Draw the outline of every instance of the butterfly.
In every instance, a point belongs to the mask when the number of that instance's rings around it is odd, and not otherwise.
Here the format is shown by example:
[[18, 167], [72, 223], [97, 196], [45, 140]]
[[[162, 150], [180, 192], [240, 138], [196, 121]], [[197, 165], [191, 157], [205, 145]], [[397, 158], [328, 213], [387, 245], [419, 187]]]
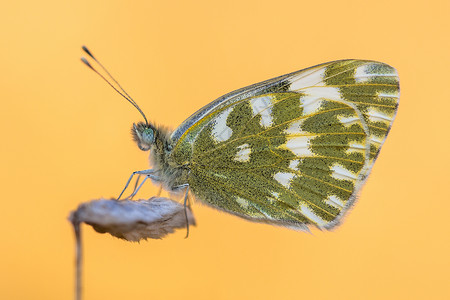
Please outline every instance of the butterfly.
[[[135, 172], [135, 174], [144, 174], [170, 191], [185, 188], [199, 201], [216, 209], [253, 221], [307, 231], [312, 227], [331, 229], [338, 225], [355, 201], [370, 172], [391, 127], [397, 111], [399, 100], [399, 78], [396, 70], [387, 64], [374, 61], [350, 59], [325, 63], [248, 86], [226, 94], [197, 111], [173, 131], [150, 123], [137, 105], [120, 86], [124, 95], [141, 113], [145, 121], [133, 124], [132, 135], [139, 148], [144, 151], [150, 151], [152, 169]], [[87, 48], [83, 48], [91, 57], [95, 59]]]

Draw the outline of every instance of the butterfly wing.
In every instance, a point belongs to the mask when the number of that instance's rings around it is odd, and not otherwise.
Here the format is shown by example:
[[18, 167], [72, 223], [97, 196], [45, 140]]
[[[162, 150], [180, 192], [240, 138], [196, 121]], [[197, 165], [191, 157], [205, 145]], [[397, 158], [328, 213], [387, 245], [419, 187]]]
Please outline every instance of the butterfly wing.
[[196, 198], [214, 207], [251, 220], [306, 230], [308, 225], [329, 229], [337, 225], [340, 219], [351, 206], [368, 175], [392, 124], [398, 106], [399, 84], [396, 70], [383, 63], [358, 60], [344, 60], [324, 64], [289, 74], [241, 89], [216, 100], [189, 118], [171, 136], [177, 141], [172, 153], [173, 159], [190, 170], [188, 182]]

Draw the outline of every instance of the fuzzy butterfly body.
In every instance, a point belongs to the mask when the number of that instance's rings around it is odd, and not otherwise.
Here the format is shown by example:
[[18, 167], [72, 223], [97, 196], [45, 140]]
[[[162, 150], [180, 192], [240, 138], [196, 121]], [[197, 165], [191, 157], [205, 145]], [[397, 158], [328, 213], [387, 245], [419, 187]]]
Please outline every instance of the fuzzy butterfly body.
[[155, 143], [151, 153], [153, 164], [161, 179], [169, 189], [187, 185], [198, 200], [216, 208], [250, 220], [306, 230], [310, 224], [322, 229], [332, 229], [351, 206], [370, 171], [391, 126], [397, 110], [399, 95], [399, 83], [396, 70], [383, 63], [359, 60], [343, 60], [323, 64], [276, 78], [235, 91], [220, 98], [198, 111], [184, 122], [169, 136], [162, 138], [160, 147]]
[[[141, 113], [146, 121], [133, 125], [132, 132], [140, 150], [149, 151], [153, 169], [132, 173], [143, 174], [160, 183], [169, 191], [187, 187], [198, 200], [217, 209], [254, 221], [304, 230], [311, 226], [323, 229], [330, 229], [336, 226], [352, 205], [371, 170], [395, 118], [399, 99], [399, 79], [395, 69], [384, 63], [362, 60], [344, 60], [330, 62], [288, 74], [237, 90], [221, 97], [196, 112], [172, 132], [149, 123], [140, 108], [84, 46], [84, 51], [102, 67], [123, 92], [113, 87]], [[86, 60], [82, 59], [85, 64], [98, 73]]]

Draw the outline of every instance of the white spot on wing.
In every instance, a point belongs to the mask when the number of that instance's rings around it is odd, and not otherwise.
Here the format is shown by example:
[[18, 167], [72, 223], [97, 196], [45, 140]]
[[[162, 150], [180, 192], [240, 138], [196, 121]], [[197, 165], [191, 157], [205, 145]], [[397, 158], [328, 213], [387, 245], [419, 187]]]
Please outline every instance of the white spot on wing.
[[331, 168], [331, 170], [334, 172], [330, 175], [334, 178], [340, 180], [349, 180], [353, 181], [357, 179], [357, 175], [356, 175], [352, 172], [341, 165], [336, 163]]
[[304, 205], [300, 205], [300, 212], [307, 218], [318, 225], [319, 226], [323, 226], [327, 224], [328, 223], [314, 213], [308, 206]]
[[329, 100], [337, 100], [335, 101], [341, 100], [341, 94], [339, 88], [333, 87], [311, 87], [304, 90], [305, 93], [319, 98], [323, 98]]
[[335, 195], [332, 195], [325, 199], [325, 203], [326, 203], [334, 207], [339, 209], [343, 209], [345, 204], [344, 203], [344, 202]]
[[297, 158], [296, 160], [291, 160], [289, 165], [289, 169], [290, 168], [294, 170], [298, 170], [298, 166], [300, 162]]
[[338, 88], [332, 87], [312, 87], [302, 90], [306, 94], [300, 98], [300, 105], [303, 109], [303, 115], [309, 115], [318, 112], [323, 100], [332, 100], [337, 101], [342, 100], [340, 92]]
[[280, 183], [282, 185], [287, 188], [290, 188], [290, 184], [295, 175], [291, 173], [279, 172], [274, 175], [274, 179]]
[[314, 68], [312, 69], [301, 73], [291, 78], [290, 80], [291, 86], [290, 84], [290, 89], [294, 91], [303, 89], [304, 88], [317, 85], [324, 85], [323, 81], [326, 68], [324, 67], [318, 68], [320, 69]]
[[349, 147], [346, 151], [346, 154], [350, 154], [354, 152], [363, 154], [364, 155], [366, 151], [366, 146], [364, 144], [360, 144], [356, 142], [350, 142]]
[[383, 143], [384, 138], [375, 136], [376, 135], [371, 135], [370, 137], [370, 141], [374, 143], [381, 144]]
[[392, 93], [385, 93], [379, 92], [377, 95], [378, 97], [383, 98], [399, 98], [399, 95], [397, 90], [396, 92]]
[[249, 204], [248, 200], [245, 199], [240, 197], [236, 197], [236, 201], [240, 206], [244, 208], [248, 208]]
[[264, 96], [266, 97], [259, 97], [251, 100], [250, 104], [252, 108], [253, 114], [254, 116], [258, 114], [262, 117], [261, 118], [260, 122], [261, 126], [266, 127], [266, 128], [272, 126], [273, 122], [271, 104], [272, 106], [272, 98], [268, 96]]
[[250, 161], [251, 147], [250, 149], [249, 144], [244, 144], [237, 147], [239, 150], [235, 156], [234, 159], [236, 161], [242, 162], [246, 162]]
[[312, 156], [314, 155], [310, 149], [309, 146], [309, 141], [317, 136], [299, 136], [297, 137], [288, 137], [287, 136], [288, 140], [284, 146], [289, 150], [293, 152], [295, 155], [300, 156]]
[[301, 133], [303, 132], [301, 128], [302, 124], [304, 121], [304, 119], [299, 119], [301, 120], [297, 120], [291, 123], [290, 122], [290, 126], [284, 131], [286, 134], [296, 134]]
[[228, 117], [230, 113], [233, 109], [233, 107], [230, 107], [222, 112], [215, 118], [215, 122], [213, 126], [212, 133], [213, 136], [216, 141], [221, 142], [228, 140], [231, 136], [232, 134], [232, 130], [231, 128], [227, 126], [226, 122]]
[[390, 123], [392, 120], [393, 119], [389, 116], [371, 107], [370, 107], [367, 112], [368, 117], [369, 115], [369, 120], [373, 122], [386, 122]]
[[322, 104], [322, 100], [323, 99], [312, 96], [302, 96], [300, 99], [301, 104], [300, 104], [303, 109], [303, 115], [309, 115], [314, 113], [317, 112]]
[[358, 67], [357, 67], [355, 71], [354, 77], [356, 82], [364, 82], [369, 80], [369, 77], [367, 76], [368, 72], [368, 65], [362, 65]]
[[354, 124], [360, 124], [360, 120], [358, 116], [346, 116], [338, 115], [337, 117], [340, 123], [344, 125], [346, 127], [348, 127]]

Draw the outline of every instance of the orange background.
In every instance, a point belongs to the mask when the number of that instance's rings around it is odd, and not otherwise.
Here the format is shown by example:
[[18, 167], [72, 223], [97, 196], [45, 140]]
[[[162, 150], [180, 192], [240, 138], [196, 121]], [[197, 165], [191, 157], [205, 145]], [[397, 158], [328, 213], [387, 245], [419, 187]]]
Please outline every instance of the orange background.
[[[397, 68], [400, 75], [402, 92], [399, 113], [389, 137], [357, 204], [341, 227], [333, 232], [300, 233], [286, 229], [251, 223], [197, 204], [194, 209], [198, 224], [186, 241], [183, 230], [164, 239], [131, 244], [96, 232], [84, 225], [85, 259], [85, 299], [450, 299], [450, 255], [449, 136], [450, 5], [449, 1], [221, 1], [8, 1], [3, 3], [0, 21], [1, 43], [1, 93], [0, 125], [2, 144], [0, 148], [2, 194], [0, 225], [0, 290], [2, 299], [69, 299], [73, 298], [74, 238], [67, 216], [79, 204], [95, 198], [117, 196], [131, 172], [147, 168], [147, 154], [140, 151], [132, 141], [129, 133], [132, 123], [140, 120], [140, 114], [79, 61], [81, 44], [87, 44], [134, 97], [151, 120], [174, 128], [199, 108], [225, 93], [250, 84], [327, 61], [346, 58], [359, 58], [383, 61]], [[141, 196], [154, 195], [158, 189], [149, 185]]]

